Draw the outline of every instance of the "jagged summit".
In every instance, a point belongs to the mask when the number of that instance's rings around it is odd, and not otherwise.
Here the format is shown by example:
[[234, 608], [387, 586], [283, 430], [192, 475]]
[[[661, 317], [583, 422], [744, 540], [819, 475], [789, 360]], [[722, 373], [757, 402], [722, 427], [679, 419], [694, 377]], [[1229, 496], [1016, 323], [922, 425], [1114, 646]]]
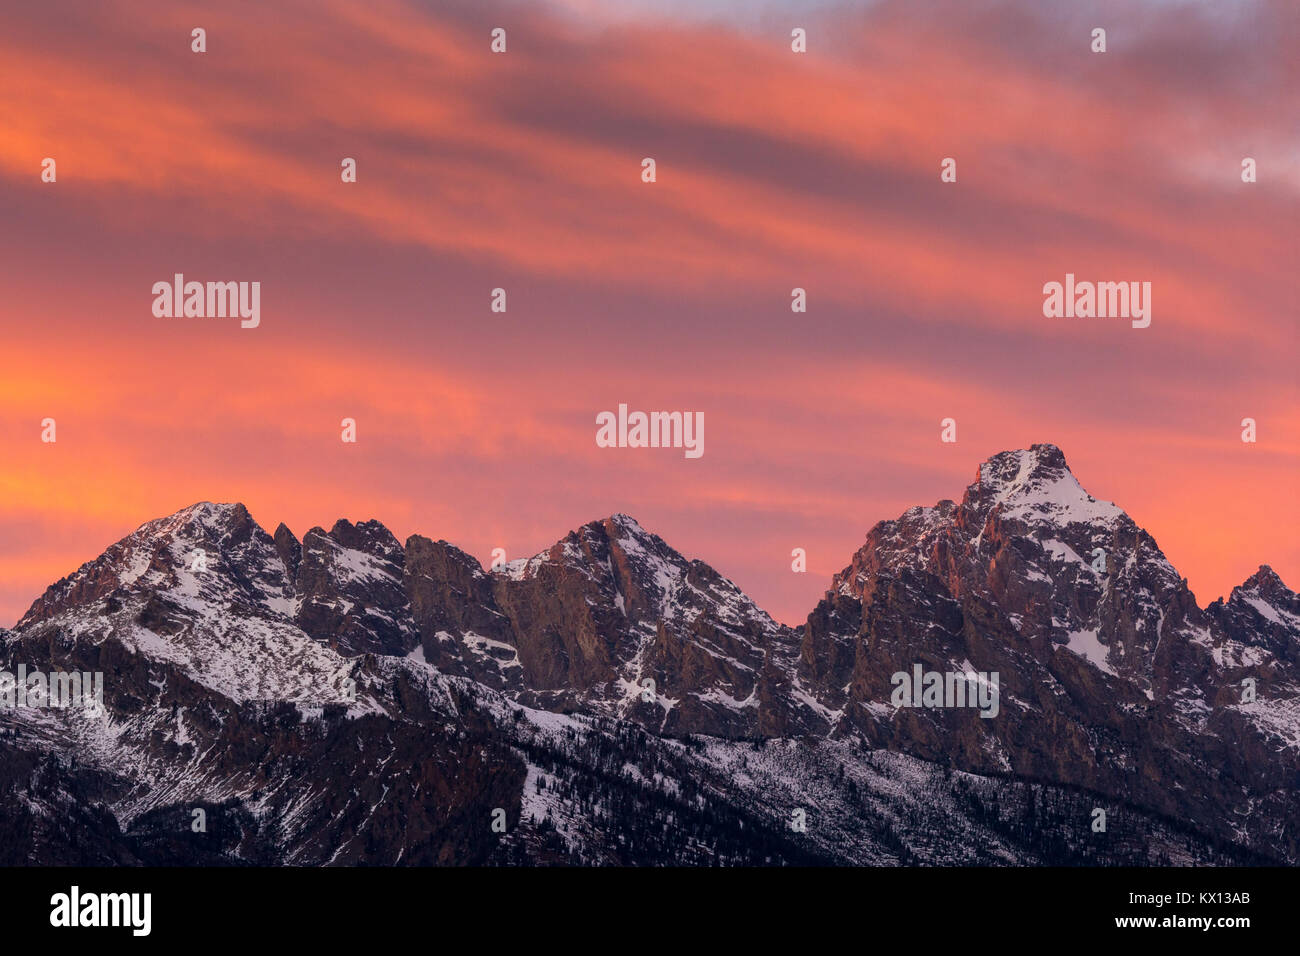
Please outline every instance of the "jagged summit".
[[644, 532], [644, 530], [637, 520], [630, 515], [622, 512], [616, 512], [605, 519], [600, 523], [612, 524], [618, 527], [626, 529], [633, 532]]
[[233, 529], [245, 527], [254, 521], [246, 506], [238, 502], [217, 503], [202, 501], [183, 508], [170, 515], [147, 522], [137, 529], [134, 535], [151, 536], [173, 534], [184, 531], [193, 536], [208, 536], [212, 534], [223, 534]]
[[1004, 450], [991, 456], [978, 466], [976, 472], [977, 482], [990, 483], [997, 480], [1005, 480], [1029, 470], [1043, 470], [1048, 471], [1069, 470], [1063, 451], [1054, 443], [1033, 443], [1028, 448]]
[[1269, 597], [1279, 595], [1292, 593], [1281, 577], [1272, 567], [1266, 564], [1261, 564], [1256, 571], [1237, 588], [1246, 592], [1254, 591]]
[[1245, 582], [1234, 588], [1226, 600], [1221, 598], [1209, 606], [1207, 612], [1236, 643], [1245, 646], [1262, 647], [1281, 658], [1300, 663], [1300, 596], [1290, 590], [1275, 571], [1267, 565], [1262, 565]]
[[549, 547], [531, 557], [516, 559], [507, 563], [499, 571], [516, 581], [533, 576], [541, 565], [560, 563], [576, 566], [606, 559], [605, 553], [611, 546], [642, 557], [647, 561], [670, 565], [686, 565], [690, 563], [658, 536], [647, 530], [632, 516], [621, 512], [602, 519], [594, 519], [573, 530]]
[[963, 504], [981, 514], [997, 509], [1001, 517], [1037, 523], [1068, 524], [1074, 522], [1114, 522], [1125, 514], [1114, 503], [1098, 500], [1086, 491], [1072, 473], [1061, 450], [1055, 444], [1033, 444], [1029, 449], [1002, 452], [991, 457], [977, 468], [976, 482], [967, 488]]

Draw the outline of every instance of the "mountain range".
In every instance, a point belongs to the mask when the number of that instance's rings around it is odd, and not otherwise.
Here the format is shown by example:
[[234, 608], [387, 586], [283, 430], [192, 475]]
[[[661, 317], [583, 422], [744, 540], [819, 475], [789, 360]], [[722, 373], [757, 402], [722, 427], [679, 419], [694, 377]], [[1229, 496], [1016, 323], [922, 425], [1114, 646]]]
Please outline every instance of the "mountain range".
[[[1150, 536], [1120, 508], [1085, 492], [1056, 446], [1044, 443], [987, 459], [962, 495], [876, 524], [799, 628], [781, 625], [710, 565], [684, 557], [625, 513], [584, 524], [542, 553], [489, 570], [453, 544], [416, 535], [401, 543], [377, 520], [268, 534], [242, 505], [202, 503], [146, 524], [41, 594], [12, 630], [0, 630], [0, 667], [103, 673], [103, 706], [94, 710], [17, 708], [0, 712], [0, 863], [116, 865], [497, 865], [563, 864], [786, 865], [1297, 864], [1300, 856], [1300, 598], [1267, 566], [1204, 609]], [[999, 675], [1000, 708], [989, 720], [973, 709], [897, 706], [893, 676], [922, 670]]]

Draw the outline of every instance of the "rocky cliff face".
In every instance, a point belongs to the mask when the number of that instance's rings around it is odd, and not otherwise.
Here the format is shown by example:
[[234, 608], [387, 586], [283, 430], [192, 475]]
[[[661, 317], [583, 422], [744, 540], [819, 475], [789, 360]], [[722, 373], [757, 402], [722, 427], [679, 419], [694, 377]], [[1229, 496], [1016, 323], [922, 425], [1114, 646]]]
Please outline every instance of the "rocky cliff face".
[[[1283, 834], [1293, 854], [1295, 835], [1275, 817], [1248, 822], [1223, 810], [1265, 801], [1295, 812], [1297, 672], [1286, 655], [1300, 646], [1299, 620], [1287, 610], [1296, 597], [1269, 571], [1261, 571], [1224, 606], [1203, 612], [1153, 539], [1115, 505], [1095, 499], [1078, 484], [1055, 445], [997, 455], [981, 466], [960, 503], [945, 501], [878, 525], [809, 619], [800, 666], [821, 702], [834, 710], [837, 733], [862, 734], [873, 746], [898, 749], [970, 771], [1056, 781], [1132, 800], [1224, 835], [1262, 823], [1254, 838], [1262, 844]], [[972, 710], [891, 707], [892, 676], [918, 665], [940, 672], [998, 673], [1001, 710], [989, 720]], [[1253, 703], [1243, 702], [1243, 682], [1249, 676], [1263, 689]]]
[[[201, 504], [146, 525], [47, 590], [0, 643], [4, 666], [104, 672], [104, 711], [0, 710], [0, 744], [37, 782], [0, 824], [21, 837], [14, 861], [383, 863], [656, 862], [1236, 862], [1300, 860], [1300, 599], [1267, 567], [1203, 611], [1151, 537], [1120, 509], [1085, 492], [1054, 445], [1038, 445], [987, 460], [961, 498], [878, 523], [800, 630], [780, 626], [709, 565], [685, 558], [625, 514], [586, 524], [538, 555], [490, 571], [449, 543], [413, 535], [403, 546], [377, 521], [267, 535], [241, 505]], [[921, 672], [997, 674], [998, 708], [988, 718], [972, 707], [898, 707], [894, 674]], [[1090, 830], [1094, 809], [1110, 813], [1110, 837]], [[198, 833], [188, 823], [201, 808], [214, 827]]]
[[366, 653], [405, 655], [420, 643], [404, 583], [405, 552], [397, 540], [379, 521], [366, 521], [356, 525], [339, 519], [329, 532], [313, 527], [304, 537], [295, 575], [296, 623], [309, 634], [346, 655]]

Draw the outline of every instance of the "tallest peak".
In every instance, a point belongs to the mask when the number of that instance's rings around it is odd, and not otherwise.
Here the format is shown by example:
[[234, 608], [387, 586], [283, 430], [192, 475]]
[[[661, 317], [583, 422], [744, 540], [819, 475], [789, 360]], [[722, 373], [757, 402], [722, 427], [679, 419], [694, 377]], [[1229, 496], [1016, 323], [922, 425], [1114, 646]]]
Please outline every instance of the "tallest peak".
[[1058, 446], [1050, 443], [1036, 443], [1025, 449], [1005, 451], [992, 456], [980, 465], [977, 472], [977, 482], [982, 485], [1022, 481], [1038, 473], [1070, 473], [1064, 454]]
[[1002, 452], [991, 457], [979, 466], [975, 483], [967, 490], [967, 502], [982, 508], [1002, 506], [1003, 515], [1034, 521], [1046, 521], [1057, 524], [1114, 520], [1124, 513], [1110, 502], [1097, 500], [1084, 489], [1072, 473], [1060, 448], [1051, 443], [1039, 443], [1023, 449]]
[[610, 525], [622, 531], [637, 535], [643, 535], [648, 534], [635, 518], [625, 513], [619, 512], [610, 516], [606, 521]]

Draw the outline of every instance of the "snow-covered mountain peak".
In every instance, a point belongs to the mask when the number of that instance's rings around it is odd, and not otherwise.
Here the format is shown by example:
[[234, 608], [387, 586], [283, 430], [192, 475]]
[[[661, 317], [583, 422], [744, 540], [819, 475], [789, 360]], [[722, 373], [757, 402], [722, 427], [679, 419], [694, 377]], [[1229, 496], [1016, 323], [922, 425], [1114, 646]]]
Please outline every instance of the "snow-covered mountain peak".
[[172, 537], [179, 536], [191, 540], [204, 540], [216, 543], [231, 535], [246, 535], [256, 524], [248, 510], [242, 503], [216, 503], [204, 501], [196, 503], [167, 516], [143, 524], [130, 536], [135, 539]]
[[31, 607], [19, 624], [46, 619], [66, 611], [80, 611], [94, 601], [115, 594], [177, 591], [189, 595], [208, 594], [216, 600], [220, 594], [262, 605], [282, 598], [290, 588], [289, 578], [272, 539], [255, 523], [244, 504], [199, 502], [170, 515], [146, 523], [65, 578], [52, 585]]
[[987, 515], [996, 509], [1001, 518], [1019, 520], [1038, 525], [1047, 524], [1063, 527], [1074, 523], [1111, 525], [1124, 516], [1124, 511], [1110, 502], [1098, 500], [1085, 490], [1070, 470], [1060, 449], [1052, 444], [1034, 444], [1030, 448], [999, 453], [981, 464], [977, 472], [976, 482], [967, 488], [964, 504], [982, 515]]
[[618, 511], [602, 521], [607, 527], [614, 527], [629, 534], [646, 536], [650, 535], [633, 516]]
[[1245, 582], [1234, 589], [1226, 601], [1221, 599], [1210, 605], [1209, 613], [1219, 619], [1237, 641], [1267, 647], [1279, 656], [1300, 662], [1300, 596], [1291, 590], [1271, 567], [1262, 564]]
[[1270, 601], [1290, 601], [1295, 599], [1296, 594], [1284, 582], [1278, 573], [1265, 563], [1259, 566], [1258, 570], [1243, 582], [1235, 591], [1241, 591], [1245, 595], [1255, 596]]

